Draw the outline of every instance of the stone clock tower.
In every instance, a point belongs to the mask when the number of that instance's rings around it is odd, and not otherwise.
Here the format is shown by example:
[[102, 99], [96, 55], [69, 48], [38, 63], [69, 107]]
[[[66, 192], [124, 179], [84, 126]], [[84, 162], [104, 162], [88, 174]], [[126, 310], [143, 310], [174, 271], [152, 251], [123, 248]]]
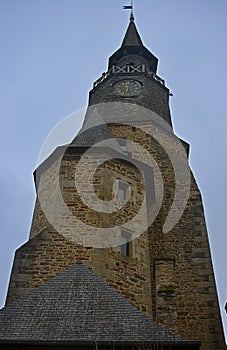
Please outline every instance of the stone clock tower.
[[143, 44], [132, 16], [121, 46], [109, 59], [108, 70], [94, 83], [89, 95], [89, 104], [82, 129], [69, 145], [59, 147], [35, 170], [35, 181], [37, 197], [29, 241], [16, 251], [9, 287], [6, 305], [0, 312], [0, 345], [10, 349], [41, 348], [121, 348], [179, 349], [224, 350], [225, 346], [207, 233], [200, 193], [187, 161], [189, 145], [173, 133], [169, 105], [170, 92], [163, 79], [157, 75], [158, 60]]
[[[142, 106], [155, 112], [161, 116], [165, 121], [171, 124], [171, 120], [168, 102], [169, 98], [169, 89], [165, 85], [164, 80], [156, 75], [157, 71], [158, 60], [148, 49], [144, 47], [134, 22], [133, 17], [132, 17], [124, 39], [120, 48], [109, 58], [108, 71], [99, 79], [94, 83], [94, 88], [90, 93], [90, 104], [98, 104], [96, 103], [123, 101], [122, 98], [128, 98], [127, 102], [132, 102]], [[108, 85], [106, 79], [106, 78], [108, 78]], [[127, 85], [129, 90], [127, 93]]]

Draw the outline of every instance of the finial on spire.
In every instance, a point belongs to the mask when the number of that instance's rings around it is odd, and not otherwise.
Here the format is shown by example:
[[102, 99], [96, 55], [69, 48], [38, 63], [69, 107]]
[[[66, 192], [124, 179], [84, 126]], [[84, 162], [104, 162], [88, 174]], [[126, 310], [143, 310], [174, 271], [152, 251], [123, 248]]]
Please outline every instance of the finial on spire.
[[131, 10], [130, 21], [134, 21], [133, 5], [133, 0], [131, 0], [131, 5], [129, 5], [123, 6], [123, 9], [128, 9], [126, 10], [130, 9]]

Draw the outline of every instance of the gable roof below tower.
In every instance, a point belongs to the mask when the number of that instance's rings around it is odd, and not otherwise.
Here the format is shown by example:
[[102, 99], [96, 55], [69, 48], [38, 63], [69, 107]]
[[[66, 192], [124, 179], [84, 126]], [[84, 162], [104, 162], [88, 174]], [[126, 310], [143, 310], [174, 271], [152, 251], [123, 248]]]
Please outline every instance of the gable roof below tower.
[[157, 324], [138, 310], [110, 287], [100, 278], [82, 264], [74, 264], [68, 269], [33, 290], [24, 296], [8, 305], [0, 311], [0, 344], [8, 344], [39, 345], [44, 346], [48, 345], [63, 346], [75, 346], [97, 344], [142, 344], [146, 343], [153, 344], [175, 344], [177, 349], [199, 349], [199, 343], [187, 340]]

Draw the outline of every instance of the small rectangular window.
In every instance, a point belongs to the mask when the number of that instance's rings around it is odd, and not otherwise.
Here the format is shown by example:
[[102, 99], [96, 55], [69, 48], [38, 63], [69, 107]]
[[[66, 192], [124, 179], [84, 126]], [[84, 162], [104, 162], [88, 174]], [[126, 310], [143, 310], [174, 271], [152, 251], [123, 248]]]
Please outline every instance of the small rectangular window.
[[128, 156], [131, 156], [131, 146], [127, 139], [125, 139], [121, 138], [123, 139], [118, 139], [118, 143], [121, 149], [125, 154], [126, 152]]
[[122, 243], [120, 247], [122, 257], [123, 256], [128, 256], [128, 257], [132, 255], [132, 250], [131, 233], [125, 230], [122, 230], [121, 235], [121, 243]]
[[128, 183], [119, 179], [118, 182], [118, 199], [121, 200], [126, 200], [128, 195], [129, 185]]
[[122, 138], [118, 140], [118, 142], [120, 146], [123, 151], [127, 151], [127, 140]]

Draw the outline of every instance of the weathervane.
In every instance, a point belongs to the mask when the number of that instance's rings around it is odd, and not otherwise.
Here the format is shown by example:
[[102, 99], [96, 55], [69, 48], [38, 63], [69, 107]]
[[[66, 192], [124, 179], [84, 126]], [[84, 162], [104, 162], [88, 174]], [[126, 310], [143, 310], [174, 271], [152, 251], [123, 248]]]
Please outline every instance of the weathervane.
[[131, 0], [131, 5], [129, 5], [123, 6], [123, 10], [124, 9], [130, 10], [129, 9], [131, 10], [130, 21], [134, 21], [133, 5], [133, 0]]

